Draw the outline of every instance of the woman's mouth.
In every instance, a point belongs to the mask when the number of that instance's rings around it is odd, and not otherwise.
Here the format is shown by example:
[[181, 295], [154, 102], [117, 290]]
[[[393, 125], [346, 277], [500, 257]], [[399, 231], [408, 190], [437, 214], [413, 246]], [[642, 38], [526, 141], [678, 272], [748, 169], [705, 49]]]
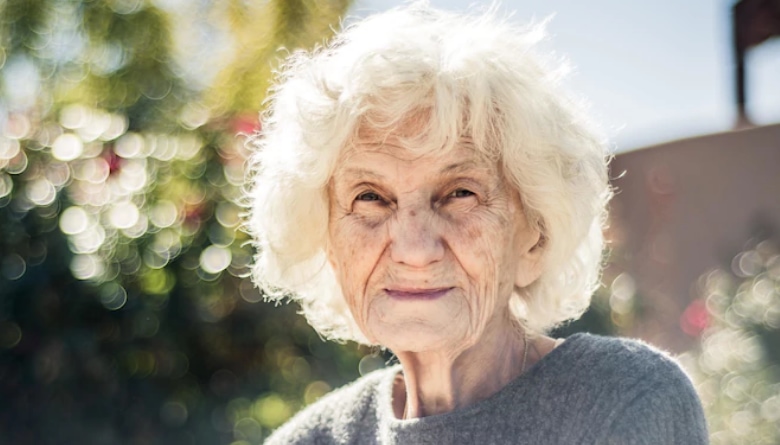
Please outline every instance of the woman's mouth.
[[400, 288], [394, 289], [385, 289], [387, 295], [395, 299], [402, 300], [433, 300], [443, 296], [448, 292], [454, 288], [450, 287], [445, 287], [443, 288], [419, 289]]

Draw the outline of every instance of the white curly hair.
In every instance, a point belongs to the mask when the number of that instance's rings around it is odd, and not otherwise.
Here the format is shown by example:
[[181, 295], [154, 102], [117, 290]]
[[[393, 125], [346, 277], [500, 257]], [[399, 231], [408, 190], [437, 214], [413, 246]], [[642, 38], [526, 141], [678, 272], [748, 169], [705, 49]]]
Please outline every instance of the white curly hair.
[[604, 244], [602, 232], [611, 191], [606, 171], [609, 158], [606, 141], [585, 114], [585, 106], [562, 93], [559, 84], [564, 64], [541, 55], [534, 49], [544, 36], [544, 23], [518, 26], [499, 16], [495, 8], [480, 12], [460, 14], [436, 10], [423, 3], [416, 3], [368, 17], [344, 28], [330, 43], [311, 52], [294, 52], [284, 63], [261, 120], [262, 128], [250, 141], [253, 148], [247, 192], [249, 210], [246, 225], [257, 251], [251, 275], [268, 300], [290, 298], [300, 303], [308, 322], [325, 338], [369, 343], [352, 318], [326, 254], [328, 238], [328, 185], [340, 153], [356, 141], [360, 129], [391, 134], [411, 118], [425, 115], [419, 134], [429, 146], [450, 147], [469, 137], [476, 150], [499, 161], [509, 182], [519, 191], [528, 221], [541, 232], [545, 243], [541, 278], [525, 288], [516, 288], [509, 307], [522, 326], [533, 334], [542, 333], [566, 321], [578, 318], [587, 308], [599, 280]]

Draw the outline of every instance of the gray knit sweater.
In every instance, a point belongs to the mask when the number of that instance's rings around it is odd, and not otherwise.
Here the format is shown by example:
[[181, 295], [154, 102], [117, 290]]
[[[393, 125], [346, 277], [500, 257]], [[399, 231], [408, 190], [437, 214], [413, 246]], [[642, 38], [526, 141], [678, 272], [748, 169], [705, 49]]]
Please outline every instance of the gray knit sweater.
[[679, 444], [692, 445], [708, 443], [706, 427], [700, 402], [688, 378], [676, 362], [654, 349], [636, 341], [576, 333], [526, 372], [497, 393], [473, 405], [444, 414], [409, 420], [400, 420], [394, 417], [391, 400], [393, 379], [401, 369], [396, 366], [371, 373], [350, 384], [331, 393], [303, 410], [271, 436], [265, 444]]

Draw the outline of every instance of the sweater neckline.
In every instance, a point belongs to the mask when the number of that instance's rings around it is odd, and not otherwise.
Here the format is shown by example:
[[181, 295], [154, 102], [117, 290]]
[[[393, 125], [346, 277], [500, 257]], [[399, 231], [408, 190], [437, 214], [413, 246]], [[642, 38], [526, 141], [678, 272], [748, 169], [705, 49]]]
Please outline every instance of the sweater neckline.
[[411, 429], [434, 427], [443, 423], [451, 422], [463, 417], [471, 417], [500, 403], [504, 399], [533, 385], [534, 380], [547, 369], [556, 367], [558, 362], [572, 351], [576, 350], [580, 342], [591, 335], [584, 333], [577, 333], [569, 337], [523, 373], [496, 393], [471, 405], [445, 413], [420, 418], [406, 419], [399, 419], [395, 416], [392, 403], [394, 381], [402, 370], [401, 365], [397, 364], [391, 367], [377, 387], [377, 416], [379, 423], [396, 432]]

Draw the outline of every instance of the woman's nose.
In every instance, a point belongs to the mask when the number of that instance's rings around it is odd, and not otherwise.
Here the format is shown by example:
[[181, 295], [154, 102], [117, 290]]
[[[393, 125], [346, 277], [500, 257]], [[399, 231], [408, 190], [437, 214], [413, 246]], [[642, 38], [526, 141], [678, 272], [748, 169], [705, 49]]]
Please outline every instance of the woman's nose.
[[390, 229], [391, 240], [390, 253], [391, 259], [395, 262], [418, 268], [427, 266], [441, 260], [444, 255], [444, 245], [440, 235], [435, 226], [435, 217], [432, 210], [426, 210], [418, 208], [400, 210], [396, 215]]

